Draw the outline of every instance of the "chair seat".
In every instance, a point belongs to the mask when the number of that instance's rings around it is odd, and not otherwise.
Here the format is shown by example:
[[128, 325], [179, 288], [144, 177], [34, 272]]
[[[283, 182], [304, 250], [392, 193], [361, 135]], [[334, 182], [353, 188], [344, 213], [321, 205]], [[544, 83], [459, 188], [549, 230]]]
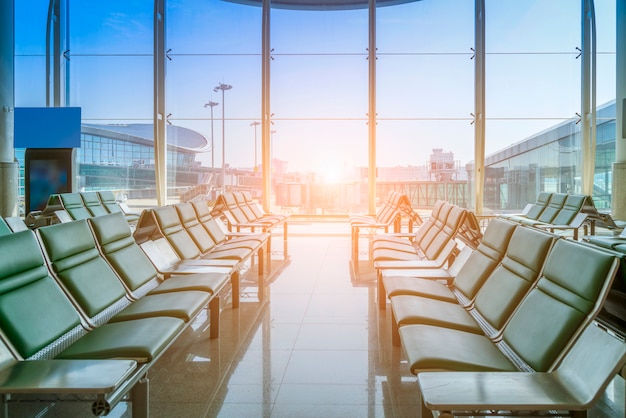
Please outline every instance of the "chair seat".
[[408, 325], [400, 328], [400, 334], [410, 369], [414, 373], [430, 370], [475, 371], [517, 371], [516, 367], [497, 347], [491, 340], [484, 336], [472, 333], [456, 330], [426, 325]]
[[229, 275], [222, 273], [199, 273], [197, 274], [178, 276], [174, 276], [170, 277], [164, 281], [155, 288], [151, 290], [148, 294], [154, 294], [175, 292], [193, 290], [207, 292], [214, 295], [218, 293], [229, 281]]
[[458, 302], [450, 288], [440, 282], [435, 280], [413, 277], [391, 276], [383, 279], [386, 292], [389, 297], [401, 295], [409, 295], [422, 296], [453, 303]]
[[200, 291], [183, 291], [171, 293], [162, 293], [147, 295], [127, 306], [113, 317], [109, 322], [118, 322], [136, 319], [166, 316], [179, 318], [188, 323], [210, 300], [211, 296], [209, 293]]
[[478, 334], [482, 334], [482, 330], [467, 310], [457, 303], [453, 303], [416, 296], [401, 295], [391, 298], [391, 304], [397, 324], [400, 326], [404, 326], [412, 324], [422, 324], [454, 329]]
[[168, 317], [141, 319], [123, 322], [106, 324], [88, 333], [59, 354], [56, 358], [65, 359], [107, 359], [116, 358], [133, 359], [141, 363], [150, 362], [162, 352], [175, 338], [183, 328], [185, 323], [181, 319]]

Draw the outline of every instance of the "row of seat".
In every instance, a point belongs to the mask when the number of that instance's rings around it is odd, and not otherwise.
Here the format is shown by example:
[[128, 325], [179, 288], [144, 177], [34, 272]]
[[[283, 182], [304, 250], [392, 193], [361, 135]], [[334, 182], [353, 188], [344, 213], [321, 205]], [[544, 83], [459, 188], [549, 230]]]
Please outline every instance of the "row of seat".
[[[412, 372], [417, 374], [425, 407], [450, 414], [450, 410], [495, 410], [500, 412], [525, 410], [564, 409], [581, 411], [588, 408], [626, 361], [626, 346], [623, 339], [598, 326], [594, 320], [600, 311], [618, 269], [620, 260], [617, 254], [571, 240], [560, 239], [554, 234], [496, 218], [490, 222], [477, 249], [466, 252], [467, 256], [454, 262], [458, 267], [452, 280], [442, 281], [430, 269], [411, 277], [384, 270], [382, 276], [381, 308], [390, 300], [393, 324], [392, 342], [402, 345]], [[528, 391], [523, 397], [506, 392], [519, 377], [520, 389]], [[542, 374], [541, 380], [526, 375], [537, 372]], [[472, 385], [490, 382], [477, 391]], [[546, 382], [559, 385], [552, 388]], [[575, 364], [583, 360], [585, 365]]]
[[404, 215], [408, 220], [408, 227], [409, 233], [412, 233], [414, 224], [418, 226], [422, 224], [422, 220], [420, 216], [412, 207], [408, 196], [392, 190], [386, 197], [375, 214], [353, 214], [349, 216], [349, 220], [351, 229], [351, 237], [352, 259], [355, 263], [358, 261], [358, 253], [359, 241], [362, 231], [382, 230], [389, 233], [389, 228], [393, 227], [393, 232], [398, 233], [401, 229], [401, 222]]
[[540, 192], [535, 203], [528, 204], [520, 214], [501, 214], [500, 217], [516, 222], [554, 232], [558, 230], [571, 230], [573, 233], [573, 238], [578, 240], [578, 232], [580, 228], [585, 226], [591, 213], [590, 211], [597, 213], [591, 197], [586, 195], [560, 193]]
[[[465, 259], [472, 248], [476, 247], [482, 236], [480, 226], [473, 213], [467, 210], [443, 201], [437, 201], [430, 216], [414, 234], [382, 234], [375, 237], [373, 244], [373, 259], [378, 278], [378, 292], [383, 296], [381, 271], [404, 271], [403, 275], [412, 274], [409, 272], [428, 270], [439, 279], [445, 279], [449, 277], [460, 263], [455, 262], [456, 258]], [[458, 240], [466, 244], [463, 249], [459, 249]], [[379, 297], [380, 304], [384, 306], [384, 297]]]
[[[231, 192], [222, 194], [218, 196], [211, 212], [213, 216], [226, 218], [229, 231], [234, 232], [250, 231], [253, 232], [258, 231], [271, 233], [277, 228], [282, 228], [283, 232], [283, 248], [284, 258], [288, 259], [288, 223], [289, 215], [283, 214], [265, 213], [253, 199], [249, 192], [245, 191], [241, 192]], [[271, 252], [271, 247], [268, 247], [268, 252]]]
[[219, 334], [220, 292], [229, 288], [230, 275], [218, 269], [210, 270], [206, 267], [204, 274], [175, 276], [162, 280], [148, 258], [133, 239], [129, 225], [121, 212], [0, 236], [0, 347], [3, 369], [0, 381], [0, 392], [6, 394], [80, 394], [94, 397], [92, 411], [97, 415], [105, 414], [130, 392], [134, 417], [148, 416], [148, 370], [203, 309], [210, 308], [210, 336], [215, 339]]
[[86, 219], [111, 213], [123, 213], [125, 218], [129, 224], [133, 225], [139, 220], [139, 214], [132, 213], [124, 203], [116, 201], [113, 191], [107, 190], [105, 191], [54, 194], [49, 197], [45, 208], [41, 211], [37, 211], [29, 213], [25, 220], [29, 227], [34, 228], [60, 222], [68, 222], [74, 220]]
[[161, 274], [168, 276], [172, 274], [191, 274], [202, 271], [207, 267], [211, 268], [220, 267], [229, 273], [233, 278], [233, 306], [237, 308], [239, 301], [239, 281], [240, 271], [257, 260], [257, 275], [259, 279], [259, 297], [262, 298], [263, 282], [266, 266], [272, 266], [269, 262], [270, 254], [267, 250], [271, 238], [268, 232], [227, 234], [220, 228], [220, 222], [212, 216], [206, 201], [196, 201], [143, 210], [133, 234], [135, 240], [153, 262]]

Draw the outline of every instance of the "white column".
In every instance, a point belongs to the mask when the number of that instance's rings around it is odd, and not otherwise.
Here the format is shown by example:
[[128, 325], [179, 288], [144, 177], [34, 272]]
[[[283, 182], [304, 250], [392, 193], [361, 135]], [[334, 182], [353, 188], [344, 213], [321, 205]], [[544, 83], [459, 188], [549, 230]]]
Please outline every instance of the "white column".
[[153, 92], [154, 96], [154, 113], [153, 115], [154, 135], [155, 178], [156, 182], [157, 204], [162, 206], [167, 204], [167, 151], [166, 128], [165, 79], [166, 54], [165, 39], [165, 0], [154, 0], [154, 44], [153, 49], [154, 60], [153, 64], [154, 82]]
[[613, 165], [612, 204], [612, 216], [621, 220], [626, 220], [626, 113], [626, 13], [626, 3], [623, 1], [616, 1], [616, 140], [615, 161]]
[[270, 33], [270, 0], [263, 0], [262, 11], [262, 111], [261, 133], [262, 167], [262, 206], [266, 212], [271, 212], [271, 186], [272, 182], [271, 171], [271, 149], [272, 145], [270, 105], [270, 66], [271, 56]]
[[0, 216], [17, 216], [18, 165], [14, 160], [14, 37], [14, 0], [0, 0]]
[[484, 178], [485, 179], [484, 169], [485, 149], [485, 39], [485, 4], [484, 0], [475, 0], [475, 79], [474, 138], [475, 142], [474, 159], [475, 163], [474, 182], [474, 212], [479, 215], [483, 213]]
[[376, 212], [376, 171], [377, 166], [376, 157], [376, 126], [377, 122], [376, 107], [376, 11], [376, 0], [369, 0], [369, 41], [368, 45], [369, 85], [369, 97], [368, 112], [369, 150], [368, 173], [369, 195], [368, 209], [370, 214]]

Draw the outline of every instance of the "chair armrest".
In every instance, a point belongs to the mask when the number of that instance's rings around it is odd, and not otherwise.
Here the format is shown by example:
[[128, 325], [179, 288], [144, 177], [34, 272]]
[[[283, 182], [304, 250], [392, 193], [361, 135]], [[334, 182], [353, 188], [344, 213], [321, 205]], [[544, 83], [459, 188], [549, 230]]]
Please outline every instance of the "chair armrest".
[[578, 410], [582, 409], [581, 401], [572, 395], [554, 373], [508, 372], [421, 372], [417, 377], [424, 404], [428, 409], [439, 411], [482, 410], [558, 410]]
[[378, 261], [374, 263], [374, 267], [378, 270], [387, 269], [396, 269], [400, 270], [409, 269], [441, 269], [442, 267], [441, 263], [436, 260], [390, 260], [388, 261]]
[[122, 202], [118, 202], [119, 207], [123, 210], [121, 211], [126, 215], [135, 215], [139, 216], [141, 214], [131, 210], [126, 203]]
[[83, 394], [106, 394], [111, 392], [129, 378], [137, 368], [137, 363], [133, 360], [60, 360], [43, 360], [21, 361], [0, 371], [0, 393], [7, 393], [60, 394], [64, 393]]

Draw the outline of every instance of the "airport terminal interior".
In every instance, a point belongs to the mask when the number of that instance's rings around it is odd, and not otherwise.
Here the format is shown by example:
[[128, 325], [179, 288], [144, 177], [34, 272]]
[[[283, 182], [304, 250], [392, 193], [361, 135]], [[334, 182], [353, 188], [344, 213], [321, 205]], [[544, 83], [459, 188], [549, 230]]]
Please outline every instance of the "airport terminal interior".
[[71, 0], [0, 1], [0, 417], [316, 417], [486, 417], [490, 416], [622, 418], [626, 415], [626, 4], [621, 0], [115, 0], [97, 3]]

